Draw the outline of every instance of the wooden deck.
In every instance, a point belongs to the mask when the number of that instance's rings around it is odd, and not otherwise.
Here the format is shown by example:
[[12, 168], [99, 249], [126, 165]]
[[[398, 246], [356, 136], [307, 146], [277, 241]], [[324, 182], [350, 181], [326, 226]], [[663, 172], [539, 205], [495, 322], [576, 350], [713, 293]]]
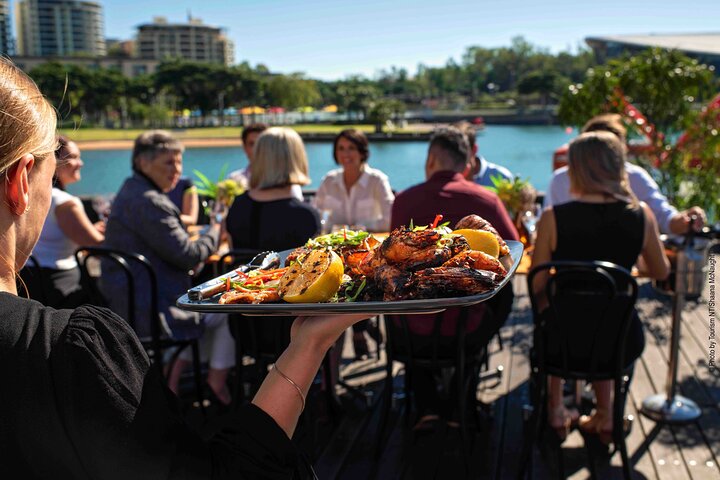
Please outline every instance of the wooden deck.
[[[398, 400], [390, 418], [392, 429], [379, 461], [373, 462], [379, 418], [379, 408], [363, 408], [358, 400], [351, 401], [315, 462], [316, 472], [321, 479], [471, 478], [486, 479], [515, 478], [522, 444], [523, 408], [528, 402], [528, 384], [529, 364], [527, 353], [532, 339], [532, 322], [524, 277], [515, 277], [516, 304], [513, 313], [501, 332], [504, 348], [500, 349], [495, 340], [491, 346], [490, 371], [500, 365], [504, 367], [502, 378], [483, 382], [478, 391], [478, 399], [488, 405], [479, 430], [472, 430], [471, 461], [470, 475], [465, 474], [459, 430], [442, 425], [434, 434], [414, 435], [404, 421], [402, 398]], [[720, 458], [720, 375], [708, 367], [709, 343], [709, 312], [706, 300], [688, 304], [684, 316], [678, 377], [681, 393], [702, 406], [703, 415], [698, 423], [683, 427], [663, 428], [653, 442], [646, 442], [656, 424], [639, 415], [636, 408], [646, 396], [664, 390], [668, 361], [670, 326], [670, 299], [655, 293], [649, 284], [642, 284], [638, 306], [646, 331], [646, 348], [636, 368], [626, 412], [636, 417], [626, 444], [634, 463], [635, 479], [681, 480], [720, 479], [717, 462]], [[622, 478], [619, 453], [610, 458], [598, 443], [589, 441], [587, 447], [579, 432], [574, 430], [563, 445], [565, 473], [571, 479], [590, 478], [588, 448], [592, 453], [598, 479]], [[347, 364], [343, 370], [349, 382], [377, 395], [383, 378], [384, 358]], [[549, 440], [534, 452], [535, 478], [556, 478], [556, 451]], [[401, 382], [402, 372], [397, 364], [396, 386]]]

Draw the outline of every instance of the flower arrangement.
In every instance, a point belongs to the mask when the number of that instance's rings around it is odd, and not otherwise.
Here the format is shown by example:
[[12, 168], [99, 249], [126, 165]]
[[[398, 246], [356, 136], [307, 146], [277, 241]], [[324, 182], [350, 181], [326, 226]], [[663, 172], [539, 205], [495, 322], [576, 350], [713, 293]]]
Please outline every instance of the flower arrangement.
[[[198, 170], [193, 170], [194, 175], [198, 178], [196, 185], [198, 194], [206, 197], [214, 203], [221, 202], [227, 207], [231, 205], [236, 197], [242, 194], [245, 190], [236, 181], [225, 177], [228, 165], [227, 164], [222, 167], [217, 182], [211, 181], [208, 177]], [[212, 205], [204, 206], [207, 214], [212, 209]]]
[[517, 176], [511, 181], [499, 176], [494, 176], [490, 178], [494, 186], [488, 188], [497, 194], [505, 206], [510, 216], [514, 218], [528, 210], [534, 211], [534, 205], [537, 194], [535, 188], [530, 184], [529, 180], [522, 180]]

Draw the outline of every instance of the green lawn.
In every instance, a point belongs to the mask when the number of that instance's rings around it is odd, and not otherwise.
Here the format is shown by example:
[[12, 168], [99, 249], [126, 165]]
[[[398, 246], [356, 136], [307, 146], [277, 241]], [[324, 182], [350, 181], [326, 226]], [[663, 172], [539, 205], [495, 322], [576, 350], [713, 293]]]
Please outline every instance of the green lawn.
[[[124, 140], [133, 140], [145, 130], [139, 129], [118, 129], [85, 128], [76, 130], [62, 129], [61, 133], [66, 135], [76, 141]], [[242, 127], [209, 127], [204, 128], [175, 129], [171, 131], [180, 139], [203, 138], [240, 138]], [[295, 124], [290, 127], [301, 133], [336, 133], [346, 128], [355, 128], [370, 133], [374, 131], [374, 127], [370, 125], [337, 125], [315, 124]], [[395, 130], [399, 133], [404, 130]]]

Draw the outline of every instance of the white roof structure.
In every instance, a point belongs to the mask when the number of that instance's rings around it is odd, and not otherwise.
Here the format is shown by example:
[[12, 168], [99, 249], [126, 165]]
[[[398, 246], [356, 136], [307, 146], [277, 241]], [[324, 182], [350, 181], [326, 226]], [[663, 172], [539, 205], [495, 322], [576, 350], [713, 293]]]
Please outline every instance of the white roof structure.
[[617, 35], [590, 37], [586, 37], [586, 42], [591, 45], [594, 43], [616, 43], [641, 47], [658, 47], [668, 49], [676, 49], [684, 52], [693, 53], [715, 55], [720, 55], [720, 32], [714, 33], [674, 34]]

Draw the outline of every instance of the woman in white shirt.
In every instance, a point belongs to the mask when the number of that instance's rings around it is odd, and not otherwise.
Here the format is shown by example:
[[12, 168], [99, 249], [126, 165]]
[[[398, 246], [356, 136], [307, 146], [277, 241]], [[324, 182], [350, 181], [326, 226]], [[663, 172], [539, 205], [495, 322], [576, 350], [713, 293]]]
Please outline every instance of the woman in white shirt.
[[87, 300], [80, 283], [80, 272], [73, 254], [79, 246], [95, 246], [103, 242], [104, 238], [105, 225], [102, 221], [92, 224], [85, 212], [81, 200], [65, 191], [65, 187], [82, 179], [80, 172], [83, 165], [78, 146], [66, 137], [60, 135], [55, 153], [57, 163], [50, 210], [46, 218], [40, 238], [32, 253], [40, 268], [39, 272], [31, 267], [24, 269], [21, 275], [27, 286], [30, 297], [34, 299], [42, 299], [45, 304], [57, 308], [75, 308]]
[[336, 163], [342, 167], [331, 171], [324, 177], [313, 201], [314, 206], [321, 212], [325, 211], [329, 212], [328, 225], [361, 225], [370, 231], [388, 231], [390, 224], [391, 209], [394, 198], [387, 176], [379, 170], [371, 168], [366, 164], [369, 156], [368, 141], [363, 132], [353, 129], [346, 129], [339, 133], [334, 142], [333, 155]]

